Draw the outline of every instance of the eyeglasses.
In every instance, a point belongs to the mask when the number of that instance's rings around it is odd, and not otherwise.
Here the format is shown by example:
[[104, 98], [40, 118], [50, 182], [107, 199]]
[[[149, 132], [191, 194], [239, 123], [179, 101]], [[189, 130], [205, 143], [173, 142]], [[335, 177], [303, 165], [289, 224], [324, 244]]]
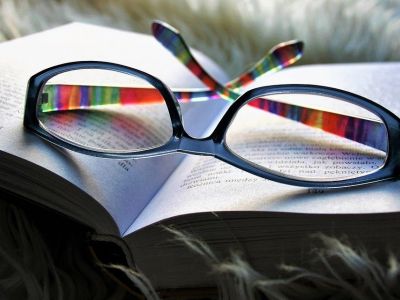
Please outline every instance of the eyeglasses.
[[[178, 152], [212, 156], [248, 172], [264, 178], [291, 185], [322, 188], [350, 186], [386, 180], [396, 177], [399, 166], [399, 118], [383, 107], [365, 98], [342, 90], [317, 85], [281, 85], [258, 87], [239, 96], [239, 90], [262, 74], [279, 70], [296, 62], [302, 55], [303, 43], [296, 41], [279, 44], [250, 69], [224, 86], [205, 71], [193, 56], [178, 31], [165, 23], [155, 22], [152, 27], [154, 37], [208, 87], [208, 89], [170, 91], [166, 85], [150, 74], [125, 66], [104, 62], [75, 62], [51, 67], [31, 77], [28, 87], [24, 125], [46, 140], [59, 146], [85, 154], [108, 158], [123, 159], [148, 157]], [[211, 134], [204, 138], [196, 138], [189, 135], [183, 126], [180, 102], [213, 101], [221, 98], [232, 103], [224, 114]]]

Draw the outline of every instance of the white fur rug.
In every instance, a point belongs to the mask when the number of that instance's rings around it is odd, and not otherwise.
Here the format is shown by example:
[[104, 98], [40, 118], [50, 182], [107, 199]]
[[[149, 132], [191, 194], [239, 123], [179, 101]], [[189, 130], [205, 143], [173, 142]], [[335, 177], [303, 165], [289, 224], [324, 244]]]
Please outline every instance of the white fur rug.
[[400, 60], [400, 2], [396, 0], [263, 0], [130, 0], [60, 0], [56, 1], [42, 0], [1, 0], [0, 5], [0, 30], [2, 39], [9, 39], [76, 20], [149, 33], [151, 20], [156, 19], [167, 21], [180, 30], [190, 45], [204, 52], [226, 68], [227, 72], [233, 75], [242, 71], [250, 63], [257, 59], [273, 45], [279, 42], [296, 38], [304, 41], [306, 46], [302, 63]]
[[[213, 58], [233, 76], [241, 71], [276, 43], [295, 38], [305, 41], [305, 55], [301, 63], [400, 60], [400, 2], [396, 0], [268, 0], [215, 1], [211, 0], [89, 0], [85, 1], [77, 0], [0, 0], [0, 40], [10, 39], [73, 21], [80, 21], [101, 24], [136, 31], [149, 32], [151, 19], [160, 19], [170, 23], [181, 31], [188, 43]], [[84, 237], [59, 228], [54, 228], [61, 236], [54, 238], [47, 225], [40, 224], [36, 214], [0, 200], [0, 299], [124, 299], [124, 290], [103, 276], [99, 270], [89, 264], [83, 245]], [[399, 264], [395, 258], [391, 258], [387, 267], [382, 265], [333, 239], [323, 238], [327, 252], [321, 251], [321, 258], [331, 272], [330, 259], [352, 262], [350, 266], [355, 277], [348, 282], [342, 278], [300, 269], [294, 269], [296, 276], [285, 279], [272, 280], [254, 271], [248, 264], [237, 257], [232, 257], [230, 261], [218, 261], [209, 266], [222, 278], [218, 281], [221, 299], [257, 299], [262, 296], [271, 299], [398, 299], [400, 295], [399, 288]], [[203, 255], [206, 263], [211, 252], [206, 246], [176, 231], [175, 235], [191, 249]], [[135, 273], [125, 270], [151, 299], [157, 299], [150, 286]], [[377, 280], [371, 280], [370, 273], [364, 274], [366, 265], [368, 272], [372, 272]]]

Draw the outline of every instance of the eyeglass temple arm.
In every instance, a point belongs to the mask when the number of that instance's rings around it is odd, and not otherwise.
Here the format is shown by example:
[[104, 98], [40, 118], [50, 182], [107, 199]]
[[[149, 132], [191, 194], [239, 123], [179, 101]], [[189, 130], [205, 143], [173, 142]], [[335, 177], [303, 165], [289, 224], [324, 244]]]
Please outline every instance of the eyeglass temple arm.
[[[258, 62], [254, 67], [237, 78], [224, 86], [212, 77], [198, 62], [194, 57], [186, 43], [178, 31], [170, 25], [157, 21], [152, 23], [152, 29], [154, 37], [179, 60], [210, 89], [215, 91], [227, 100], [234, 101], [240, 96], [233, 90], [251, 82], [257, 77], [263, 73], [280, 70], [294, 63], [301, 58], [303, 51], [303, 43], [298, 41], [293, 41], [280, 44], [271, 49], [267, 56]], [[250, 103], [255, 107], [307, 125], [313, 127], [318, 128], [323, 130], [348, 139], [368, 145], [380, 150], [386, 151], [386, 145], [376, 144], [376, 141], [380, 141], [376, 137], [385, 134], [385, 128], [383, 123], [356, 117], [348, 116], [305, 107], [259, 98], [261, 99], [255, 99]]]
[[210, 89], [227, 96], [229, 92], [228, 90], [240, 88], [252, 82], [259, 76], [268, 72], [278, 71], [296, 62], [302, 57], [304, 44], [300, 41], [295, 40], [281, 43], [272, 48], [265, 56], [249, 69], [238, 77], [229, 82], [224, 86], [214, 79], [198, 62], [192, 54], [185, 41], [177, 29], [164, 22], [158, 21], [152, 22], [152, 30], [153, 36], [197, 77]]
[[[211, 89], [185, 90], [175, 90], [174, 93], [179, 100], [189, 102], [202, 101], [221, 98], [220, 92], [212, 89], [219, 84], [221, 90], [228, 89], [234, 91], [251, 83], [260, 76], [267, 73], [278, 71], [298, 61], [302, 55], [303, 43], [299, 41], [289, 41], [287, 42], [281, 43], [272, 48], [270, 51], [250, 68], [234, 79], [224, 85], [220, 84], [209, 75], [208, 74], [195, 59], [190, 52], [183, 55], [170, 51], [171, 53], [191, 71], [197, 77]], [[191, 68], [190, 63], [185, 63], [184, 56], [193, 58], [194, 63]], [[197, 69], [200, 67], [203, 72], [195, 74], [193, 65], [197, 65]], [[236, 95], [236, 98], [232, 99], [224, 99], [234, 101], [239, 94], [235, 93], [230, 96]], [[167, 47], [164, 43], [163, 46]]]
[[293, 41], [280, 44], [275, 47], [261, 60], [252, 68], [237, 78], [230, 82], [225, 86], [221, 84], [202, 67], [195, 58], [184, 40], [178, 31], [170, 25], [156, 20], [152, 25], [153, 36], [198, 78], [211, 90], [216, 92], [223, 98], [230, 101], [236, 100], [240, 95], [233, 90], [251, 82], [260, 75], [267, 72], [279, 70], [297, 61], [302, 55], [303, 43], [299, 41]]
[[301, 41], [293, 40], [291, 41], [283, 42], [276, 45], [271, 49], [270, 49], [266, 55], [245, 72], [238, 77], [229, 82], [225, 86], [226, 88], [235, 89], [242, 87], [251, 83], [257, 78], [262, 75], [271, 72], [276, 72], [293, 64], [300, 60], [303, 55], [304, 43]]
[[277, 115], [324, 131], [374, 148], [383, 151], [387, 151], [387, 140], [383, 138], [386, 134], [386, 129], [383, 123], [369, 119], [336, 113], [317, 109], [309, 108], [277, 101], [264, 98], [257, 98], [248, 103], [251, 106]]
[[[376, 121], [305, 107], [281, 102], [265, 98], [258, 98], [251, 101], [249, 105], [254, 107], [309, 126], [367, 145], [386, 152], [387, 147], [385, 140], [378, 137], [384, 136], [386, 131], [384, 124]], [[40, 102], [42, 112], [61, 111], [95, 107], [109, 105], [141, 105], [163, 103], [164, 101], [163, 97], [155, 88], [140, 88], [96, 86], [70, 85], [64, 85], [48, 84], [44, 88]]]

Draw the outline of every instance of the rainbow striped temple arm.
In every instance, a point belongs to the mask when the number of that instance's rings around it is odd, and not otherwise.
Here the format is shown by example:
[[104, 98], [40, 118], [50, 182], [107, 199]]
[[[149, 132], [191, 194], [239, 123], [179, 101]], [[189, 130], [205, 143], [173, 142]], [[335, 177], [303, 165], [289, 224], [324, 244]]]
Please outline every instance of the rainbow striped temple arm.
[[374, 148], [386, 152], [387, 150], [387, 139], [381, 137], [385, 136], [387, 131], [384, 124], [382, 122], [331, 112], [294, 105], [263, 98], [259, 98], [251, 101], [249, 105], [294, 121], [299, 122], [312, 127], [320, 129], [324, 131]]
[[[154, 37], [180, 61], [211, 90], [215, 90], [223, 98], [229, 101], [233, 102], [240, 96], [235, 90], [241, 87], [252, 82], [260, 75], [267, 72], [280, 70], [296, 62], [301, 58], [303, 50], [303, 43], [298, 41], [293, 41], [279, 44], [270, 50], [270, 52], [251, 69], [224, 86], [216, 80], [200, 65], [191, 52], [178, 30], [169, 25], [162, 22], [157, 21], [152, 23], [152, 29]], [[307, 125], [313, 127], [318, 128], [330, 133], [373, 147], [377, 149], [386, 151], [386, 145], [375, 142], [383, 139], [376, 138], [384, 135], [386, 131], [384, 124], [376, 121], [334, 113], [330, 112], [273, 101], [265, 98], [262, 98], [251, 101], [252, 106]]]
[[235, 90], [252, 82], [259, 76], [268, 72], [272, 72], [280, 70], [296, 62], [301, 58], [304, 44], [300, 41], [291, 41], [279, 44], [273, 48], [259, 61], [249, 70], [233, 80], [229, 82], [225, 86], [221, 84], [210, 75], [198, 62], [192, 54], [189, 48], [178, 30], [163, 22], [155, 21], [152, 25], [153, 36], [198, 78], [212, 91], [216, 92], [223, 98], [229, 101], [233, 101], [240, 96]]
[[[178, 52], [170, 52], [180, 61], [197, 77], [210, 89], [201, 89], [194, 91], [175, 91], [175, 94], [180, 101], [194, 102], [195, 101], [202, 101], [212, 99], [221, 99], [221, 92], [224, 99], [227, 100], [234, 101], [238, 96], [238, 89], [239, 89], [253, 82], [260, 76], [267, 73], [278, 71], [297, 62], [302, 56], [303, 43], [299, 41], [288, 41], [275, 46], [261, 59], [246, 71], [224, 85], [220, 84], [207, 73], [195, 59], [189, 51], [183, 55], [179, 55]], [[193, 60], [185, 63], [185, 57], [189, 57]], [[229, 93], [227, 89], [235, 91], [233, 93]], [[166, 44], [164, 46], [166, 47], [172, 44]]]
[[[278, 115], [287, 119], [293, 120], [324, 131], [385, 151], [387, 146], [384, 139], [376, 138], [385, 135], [386, 129], [382, 123], [371, 120], [324, 111], [285, 103], [263, 98], [258, 98], [248, 103], [254, 107]], [[41, 100], [41, 111], [45, 112], [92, 108], [97, 106], [116, 105], [139, 105], [163, 103], [164, 99], [157, 89], [150, 88], [93, 86], [77, 85], [53, 85], [49, 84], [44, 87]]]
[[249, 84], [256, 80], [260, 76], [267, 73], [271, 72], [275, 72], [287, 67], [297, 62], [302, 57], [304, 45], [302, 41], [292, 40], [294, 41], [289, 41], [278, 44], [268, 51], [266, 55], [240, 76], [227, 83], [225, 86], [227, 88], [236, 90]]
[[43, 89], [40, 103], [42, 112], [63, 111], [67, 110], [86, 109], [102, 106], [113, 105], [138, 105], [164, 103], [164, 99], [157, 89], [153, 88], [127, 87], [98, 86], [92, 85], [80, 85], [58, 84], [46, 84]]

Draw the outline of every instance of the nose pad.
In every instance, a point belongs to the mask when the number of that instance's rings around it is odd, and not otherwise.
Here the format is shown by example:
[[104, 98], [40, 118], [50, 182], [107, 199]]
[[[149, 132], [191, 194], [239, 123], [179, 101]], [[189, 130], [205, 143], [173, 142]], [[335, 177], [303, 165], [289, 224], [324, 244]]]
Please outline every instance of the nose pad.
[[179, 146], [178, 151], [185, 153], [189, 153], [193, 154], [204, 155], [215, 156], [215, 143], [212, 139], [208, 138], [198, 139], [185, 134], [186, 135], [181, 138]]

